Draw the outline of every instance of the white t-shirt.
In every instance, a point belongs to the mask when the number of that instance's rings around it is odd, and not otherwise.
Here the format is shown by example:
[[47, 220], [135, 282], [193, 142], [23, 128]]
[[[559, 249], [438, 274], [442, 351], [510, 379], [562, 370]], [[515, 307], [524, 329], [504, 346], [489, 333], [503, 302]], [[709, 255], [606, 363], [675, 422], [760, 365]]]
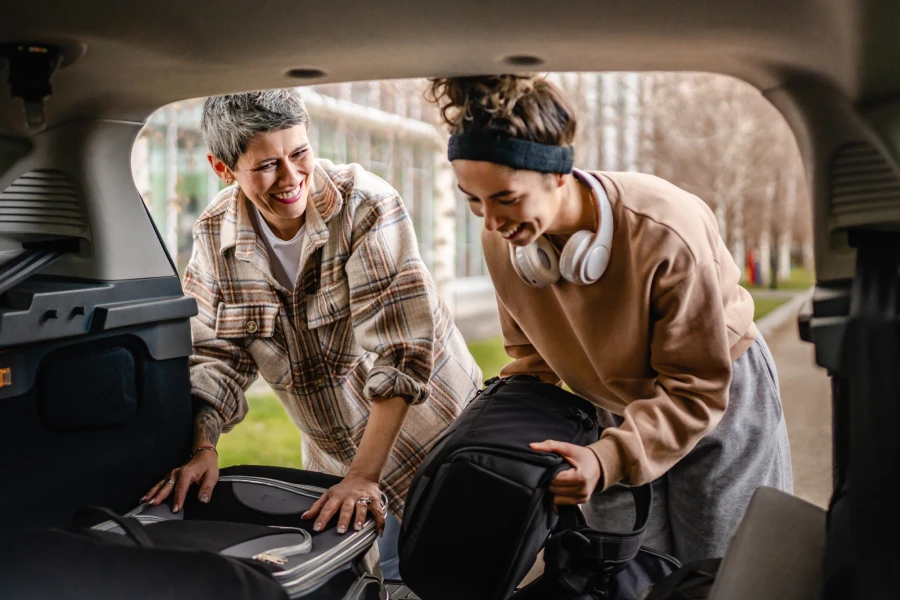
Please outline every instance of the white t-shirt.
[[293, 292], [296, 279], [299, 272], [305, 232], [305, 223], [292, 239], [286, 241], [279, 238], [271, 229], [261, 214], [252, 202], [248, 202], [252, 207], [251, 213], [255, 221], [256, 228], [266, 249], [270, 259], [270, 266], [273, 274], [279, 283], [289, 290]]

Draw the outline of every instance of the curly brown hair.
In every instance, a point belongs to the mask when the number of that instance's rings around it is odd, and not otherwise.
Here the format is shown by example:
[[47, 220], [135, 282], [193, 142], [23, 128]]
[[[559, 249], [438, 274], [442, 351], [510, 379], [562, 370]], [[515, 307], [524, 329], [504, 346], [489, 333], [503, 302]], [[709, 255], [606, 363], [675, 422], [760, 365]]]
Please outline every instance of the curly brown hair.
[[506, 135], [518, 139], [552, 145], [568, 146], [574, 141], [576, 129], [576, 122], [573, 110], [560, 89], [543, 76], [506, 74], [502, 75], [438, 78], [429, 79], [430, 85], [425, 94], [426, 99], [437, 104], [442, 118], [447, 124], [451, 133]]

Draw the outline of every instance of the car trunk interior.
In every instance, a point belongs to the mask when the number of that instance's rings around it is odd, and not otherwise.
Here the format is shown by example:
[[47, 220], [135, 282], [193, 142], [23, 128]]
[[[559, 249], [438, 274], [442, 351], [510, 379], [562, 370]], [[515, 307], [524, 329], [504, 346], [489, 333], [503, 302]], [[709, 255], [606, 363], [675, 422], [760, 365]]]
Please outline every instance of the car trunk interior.
[[[130, 164], [132, 144], [150, 113], [176, 100], [230, 92], [354, 80], [533, 71], [706, 71], [733, 75], [759, 88], [790, 124], [802, 154], [814, 205], [816, 292], [801, 316], [801, 334], [816, 347], [816, 361], [834, 376], [835, 498], [830, 512], [825, 560], [829, 598], [876, 598], [897, 585], [895, 541], [900, 524], [893, 502], [891, 468], [900, 461], [897, 438], [900, 346], [897, 324], [900, 220], [900, 70], [896, 57], [900, 4], [886, 0], [778, 2], [641, 0], [609, 6], [593, 2], [515, 3], [400, 1], [384, 3], [273, 0], [258, 8], [236, 0], [123, 4], [109, 0], [76, 3], [50, 0], [39, 8], [24, 2], [4, 7], [0, 21], [0, 293], [0, 481], [0, 542], [23, 527], [67, 524], [77, 507], [98, 503], [123, 512], [190, 451], [191, 405], [188, 360], [191, 351], [190, 322], [197, 304], [183, 295], [178, 275], [135, 187]], [[44, 100], [23, 102], [21, 88], [43, 84], [53, 88]], [[29, 61], [49, 52], [46, 77]], [[22, 84], [16, 96], [8, 78]]]

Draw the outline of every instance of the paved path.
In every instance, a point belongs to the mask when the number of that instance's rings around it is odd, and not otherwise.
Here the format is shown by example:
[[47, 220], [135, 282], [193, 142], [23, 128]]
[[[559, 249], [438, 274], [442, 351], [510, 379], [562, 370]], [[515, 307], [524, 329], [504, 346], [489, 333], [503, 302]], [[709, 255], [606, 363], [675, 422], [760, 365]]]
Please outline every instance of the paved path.
[[825, 370], [815, 364], [813, 345], [800, 341], [795, 317], [791, 318], [768, 334], [767, 341], [775, 359], [784, 411], [790, 439], [793, 467], [795, 495], [825, 508], [831, 495], [832, 476], [831, 433], [831, 397], [830, 382]]

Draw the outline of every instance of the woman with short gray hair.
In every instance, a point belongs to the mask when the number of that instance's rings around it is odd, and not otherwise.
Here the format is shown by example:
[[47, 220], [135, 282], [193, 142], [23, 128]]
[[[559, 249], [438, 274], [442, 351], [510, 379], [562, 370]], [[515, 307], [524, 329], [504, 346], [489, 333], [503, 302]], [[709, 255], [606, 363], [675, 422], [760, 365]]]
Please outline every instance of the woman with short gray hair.
[[[218, 478], [216, 444], [221, 433], [235, 427], [249, 411], [244, 391], [261, 374], [303, 434], [304, 467], [345, 477], [305, 513], [319, 531], [336, 515], [338, 532], [361, 527], [369, 510], [383, 536], [379, 543], [385, 577], [398, 577], [396, 550], [398, 522], [409, 483], [420, 462], [480, 386], [481, 373], [439, 296], [419, 255], [413, 225], [396, 190], [358, 165], [337, 165], [315, 157], [308, 138], [309, 117], [297, 90], [285, 89], [212, 97], [204, 102], [201, 131], [209, 147], [208, 159], [215, 173], [228, 185], [195, 222], [193, 253], [184, 277], [185, 292], [197, 299], [200, 314], [192, 320], [191, 388], [195, 403], [194, 445], [192, 459], [151, 489], [145, 497], [155, 505], [174, 492], [174, 511], [181, 509], [191, 482], [199, 484], [199, 500], [207, 503]], [[389, 507], [380, 506], [382, 489], [389, 499]]]

